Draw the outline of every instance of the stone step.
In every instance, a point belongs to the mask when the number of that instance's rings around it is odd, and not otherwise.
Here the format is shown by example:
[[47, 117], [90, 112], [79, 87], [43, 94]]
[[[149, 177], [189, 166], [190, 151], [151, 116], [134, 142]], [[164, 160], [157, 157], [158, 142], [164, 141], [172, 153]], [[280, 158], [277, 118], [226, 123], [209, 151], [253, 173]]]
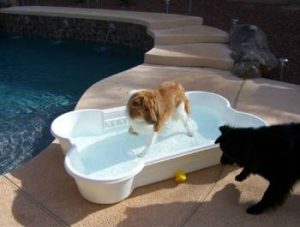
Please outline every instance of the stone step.
[[176, 44], [199, 43], [228, 43], [228, 34], [224, 31], [217, 28], [212, 27], [203, 25], [193, 25], [191, 26], [185, 26], [168, 29], [163, 29], [157, 30], [153, 29], [150, 33], [154, 38], [156, 45], [170, 45]]
[[226, 70], [232, 70], [234, 62], [230, 55], [231, 52], [227, 44], [213, 43], [195, 43], [193, 44], [169, 45], [157, 45], [152, 49], [145, 54], [145, 58], [144, 62], [150, 64], [164, 65], [181, 66], [186, 66], [207, 67]]

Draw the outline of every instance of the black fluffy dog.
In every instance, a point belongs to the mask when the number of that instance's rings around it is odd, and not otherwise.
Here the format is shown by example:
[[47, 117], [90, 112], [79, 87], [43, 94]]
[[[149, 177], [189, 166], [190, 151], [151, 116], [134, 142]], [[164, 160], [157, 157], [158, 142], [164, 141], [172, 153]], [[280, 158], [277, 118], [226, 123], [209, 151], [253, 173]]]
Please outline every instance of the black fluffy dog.
[[269, 181], [269, 185], [262, 198], [258, 203], [248, 208], [246, 213], [253, 214], [259, 214], [270, 208], [273, 208], [283, 203], [295, 184], [300, 178], [300, 123], [294, 123], [292, 124], [276, 125], [257, 128], [234, 128], [227, 126], [223, 126], [219, 128], [222, 134], [214, 143], [220, 143], [220, 147], [223, 152], [221, 159], [222, 164], [236, 164], [244, 168], [241, 173], [236, 176], [236, 181], [244, 181], [251, 173], [260, 175]]

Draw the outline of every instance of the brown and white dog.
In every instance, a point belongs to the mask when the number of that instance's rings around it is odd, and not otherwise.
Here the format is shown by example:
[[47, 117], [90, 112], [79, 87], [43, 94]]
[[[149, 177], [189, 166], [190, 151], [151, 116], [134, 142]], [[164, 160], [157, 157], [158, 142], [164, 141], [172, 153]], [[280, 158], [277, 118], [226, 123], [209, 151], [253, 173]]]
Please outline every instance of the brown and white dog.
[[151, 132], [151, 135], [144, 151], [137, 156], [143, 157], [155, 142], [158, 134], [166, 122], [171, 118], [176, 119], [180, 119], [187, 131], [187, 135], [191, 137], [193, 133], [188, 124], [188, 116], [191, 111], [191, 106], [189, 101], [185, 95], [185, 90], [179, 83], [167, 81], [161, 84], [158, 89], [135, 90], [130, 92], [126, 108], [126, 111], [129, 124], [129, 133], [134, 134]]

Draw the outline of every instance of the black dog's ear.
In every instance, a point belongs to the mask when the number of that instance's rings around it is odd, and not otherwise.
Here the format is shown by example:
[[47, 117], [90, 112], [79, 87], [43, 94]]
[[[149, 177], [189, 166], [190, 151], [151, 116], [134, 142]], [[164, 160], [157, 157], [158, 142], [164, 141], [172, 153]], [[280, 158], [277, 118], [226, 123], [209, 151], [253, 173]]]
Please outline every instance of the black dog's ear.
[[220, 142], [222, 135], [220, 136], [216, 139], [215, 144], [221, 143]]
[[219, 127], [219, 131], [220, 130], [222, 134], [225, 134], [230, 131], [231, 127], [230, 129], [230, 126], [226, 125]]

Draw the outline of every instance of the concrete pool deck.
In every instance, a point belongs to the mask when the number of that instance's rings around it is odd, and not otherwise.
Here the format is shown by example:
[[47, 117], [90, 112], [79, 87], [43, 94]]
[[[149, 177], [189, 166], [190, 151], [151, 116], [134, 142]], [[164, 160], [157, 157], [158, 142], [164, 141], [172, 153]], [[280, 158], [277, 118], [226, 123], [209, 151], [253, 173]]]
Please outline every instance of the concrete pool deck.
[[[296, 186], [292, 194], [280, 209], [257, 216], [252, 216], [245, 213], [246, 207], [260, 199], [267, 186], [267, 182], [259, 176], [252, 175], [242, 183], [235, 182], [234, 177], [240, 170], [236, 167], [219, 165], [189, 174], [187, 182], [177, 185], [173, 179], [135, 189], [133, 193], [128, 199], [113, 205], [99, 205], [88, 202], [80, 196], [74, 181], [65, 171], [63, 165], [64, 157], [58, 144], [55, 140], [39, 155], [18, 169], [0, 177], [0, 226], [158, 226], [298, 226], [300, 222], [300, 185]], [[215, 92], [227, 98], [236, 109], [258, 115], [271, 124], [300, 121], [300, 86], [261, 78], [257, 79], [243, 80], [232, 75], [229, 71], [222, 69], [216, 60], [216, 68], [184, 67], [173, 66], [176, 62], [167, 57], [167, 62], [161, 65], [155, 65], [146, 63], [115, 75], [96, 83], [85, 92], [78, 103], [76, 109], [89, 108], [107, 108], [126, 104], [125, 96], [130, 89], [139, 88], [151, 88], [166, 80], [175, 80], [183, 84], [186, 90], [201, 90]], [[162, 15], [169, 23], [168, 30], [172, 20], [179, 22], [176, 15]], [[14, 13], [19, 9], [20, 14], [25, 8], [19, 7], [4, 10]], [[218, 54], [221, 63], [227, 53], [227, 49]], [[181, 60], [192, 55], [182, 50]], [[206, 66], [204, 61], [197, 60], [195, 66]], [[200, 39], [190, 39], [189, 45], [197, 44]], [[126, 21], [130, 16], [131, 12], [122, 12], [126, 17]], [[204, 59], [209, 53], [202, 52], [200, 57]], [[102, 11], [94, 10], [94, 15], [100, 15]], [[192, 26], [189, 21], [188, 25], [184, 23], [179, 27]], [[178, 38], [178, 45], [182, 46], [182, 39]], [[25, 10], [35, 13], [35, 7], [30, 11], [30, 7]], [[39, 7], [45, 11], [50, 10], [48, 7]], [[221, 42], [227, 48], [223, 41], [217, 40], [218, 47]], [[73, 9], [65, 8], [64, 10], [71, 13]], [[160, 33], [171, 34], [172, 32], [165, 31]], [[55, 12], [55, 7], [51, 7], [51, 12]], [[140, 21], [145, 17], [140, 13]], [[86, 11], [89, 16], [91, 11], [84, 9]], [[114, 15], [114, 10], [108, 13]], [[157, 18], [157, 13], [152, 15]], [[180, 32], [176, 37], [181, 37]], [[118, 11], [115, 12], [119, 16]]]

